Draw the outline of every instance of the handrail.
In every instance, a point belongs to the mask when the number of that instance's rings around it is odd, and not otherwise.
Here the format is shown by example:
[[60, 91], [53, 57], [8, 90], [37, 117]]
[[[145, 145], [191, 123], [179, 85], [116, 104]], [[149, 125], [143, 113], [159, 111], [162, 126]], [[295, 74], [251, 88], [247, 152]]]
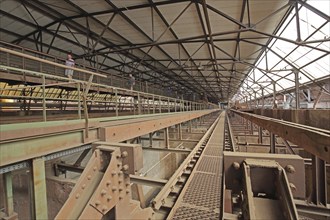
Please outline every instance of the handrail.
[[[11, 48], [31, 53], [48, 58], [53, 59], [56, 61], [65, 61], [65, 59], [48, 54], [37, 51], [29, 48], [25, 48], [17, 45], [5, 42], [0, 40], [0, 47], [3, 46], [8, 47], [6, 48]], [[128, 78], [128, 77], [123, 76], [111, 73], [110, 73], [106, 71], [89, 66], [79, 62], [75, 62], [75, 66], [79, 66], [86, 69], [93, 71], [96, 71], [100, 73], [103, 73], [109, 76], [110, 81], [114, 80], [115, 81], [119, 80], [122, 83], [127, 82]], [[160, 93], [164, 94], [163, 93], [160, 89], [156, 88], [154, 83], [152, 83], [146, 87], [147, 86], [142, 85], [143, 83], [142, 81], [136, 80], [136, 85], [139, 85], [140, 89], [140, 91], [145, 90], [151, 90], [155, 93], [159, 94]]]
[[50, 61], [29, 55], [15, 51], [1, 47], [0, 46], [0, 51], [1, 51], [12, 54], [18, 56], [26, 58], [37, 61], [44, 63], [50, 64], [55, 66], [73, 70], [86, 73], [88, 74], [95, 75], [102, 77], [107, 78], [107, 76], [102, 74], [97, 73], [82, 69], [81, 69], [74, 67], [70, 67], [65, 65]]
[[[216, 109], [217, 105], [210, 103], [205, 103], [195, 102], [187, 100], [174, 98], [165, 96], [159, 95], [143, 92], [133, 90], [133, 91], [123, 88], [95, 83], [91, 83], [91, 86], [97, 86], [102, 88], [111, 89], [112, 91], [117, 93], [121, 91], [124, 93], [127, 93], [133, 96], [137, 96], [142, 95], [145, 97], [156, 97], [160, 99], [158, 100], [155, 99], [156, 102], [161, 101], [165, 102], [168, 101], [179, 103], [182, 105], [188, 104], [190, 105], [186, 107], [188, 111], [188, 107], [190, 111], [194, 110], [198, 110], [196, 108], [198, 105], [200, 109], [203, 105], [203, 109], [206, 109], [211, 106]], [[12, 67], [1, 65], [0, 66], [0, 70], [10, 70], [18, 72], [25, 73], [38, 76], [41, 77], [50, 78], [58, 80], [69, 80], [68, 78], [63, 77], [39, 72]], [[82, 80], [76, 79], [72, 79], [72, 83], [84, 84], [88, 82]], [[47, 84], [43, 85], [41, 86], [43, 87], [47, 87]], [[25, 87], [20, 87], [16, 89], [22, 89]], [[7, 89], [0, 89], [0, 91], [4, 91]], [[6, 96], [0, 95], [0, 97], [4, 97]], [[195, 105], [194, 108], [196, 109], [193, 109], [193, 105]]]
[[247, 113], [242, 112], [231, 109], [231, 111], [243, 117], [277, 135], [303, 148], [310, 153], [317, 156], [325, 161], [330, 162], [329, 150], [330, 148], [330, 130], [321, 129], [310, 126], [303, 125], [296, 123], [288, 122], [281, 120], [253, 114]]

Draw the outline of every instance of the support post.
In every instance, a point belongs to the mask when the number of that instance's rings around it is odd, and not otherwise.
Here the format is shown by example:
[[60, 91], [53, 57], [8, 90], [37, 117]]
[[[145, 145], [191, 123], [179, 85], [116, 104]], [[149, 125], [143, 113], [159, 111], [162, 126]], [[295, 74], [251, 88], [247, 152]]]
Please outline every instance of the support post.
[[177, 112], [177, 101], [178, 100], [174, 99], [174, 111]]
[[182, 140], [182, 125], [181, 124], [182, 123], [178, 124], [178, 139], [181, 140]]
[[264, 100], [265, 102], [264, 97], [264, 88], [263, 87], [261, 88], [262, 94], [262, 108], [264, 108]]
[[3, 219], [17, 219], [17, 215], [14, 211], [13, 191], [12, 180], [12, 173], [10, 172], [3, 174], [4, 188], [4, 200], [5, 210], [4, 210], [6, 217]]
[[78, 106], [78, 119], [81, 119], [81, 98], [80, 87], [80, 83], [77, 83], [77, 92]]
[[275, 153], [276, 144], [275, 141], [275, 134], [271, 132], [270, 133], [270, 153], [276, 154]]
[[34, 201], [35, 219], [39, 220], [48, 219], [47, 203], [47, 199], [46, 194], [47, 196], [46, 186], [45, 165], [44, 159], [42, 158], [35, 158], [37, 159], [33, 159], [32, 165], [33, 173], [33, 181]]
[[311, 198], [313, 203], [318, 206], [320, 205], [325, 206], [327, 205], [327, 186], [326, 169], [326, 165], [325, 161], [321, 159], [314, 155], [312, 155], [312, 191]]
[[149, 147], [152, 147], [153, 145], [153, 132], [149, 133]]
[[138, 101], [137, 99], [138, 103], [138, 115], [141, 115], [141, 104], [140, 93], [138, 93]]
[[161, 113], [161, 106], [162, 108], [161, 103], [161, 97], [159, 95], [159, 113]]
[[299, 70], [294, 70], [295, 78], [295, 93], [296, 109], [299, 109], [300, 107], [299, 92]]
[[153, 114], [155, 114], [155, 98], [153, 94], [152, 98], [153, 104]]
[[169, 129], [167, 126], [164, 130], [164, 136], [165, 144], [165, 148], [168, 148], [166, 149], [170, 148], [169, 135]]
[[276, 85], [275, 81], [272, 82], [273, 86], [273, 109], [277, 108], [276, 99]]
[[115, 109], [116, 117], [118, 117], [118, 92], [116, 88], [115, 90]]
[[193, 121], [189, 120], [188, 125], [188, 132], [191, 133], [192, 131], [192, 122]]
[[42, 102], [43, 110], [43, 121], [45, 122], [47, 121], [46, 110], [46, 104], [45, 89], [45, 82], [46, 84], [45, 80], [45, 76], [43, 74], [42, 79], [42, 94], [43, 100], [42, 98], [43, 104]]
[[262, 138], [263, 140], [262, 127], [259, 126], [258, 133], [258, 143], [262, 144], [263, 142]]
[[253, 131], [253, 123], [254, 122], [250, 121], [250, 131], [253, 136], [254, 129]]
[[137, 114], [136, 113], [135, 106], [135, 101], [136, 101], [134, 96], [132, 96], [132, 103], [133, 111], [133, 115]]

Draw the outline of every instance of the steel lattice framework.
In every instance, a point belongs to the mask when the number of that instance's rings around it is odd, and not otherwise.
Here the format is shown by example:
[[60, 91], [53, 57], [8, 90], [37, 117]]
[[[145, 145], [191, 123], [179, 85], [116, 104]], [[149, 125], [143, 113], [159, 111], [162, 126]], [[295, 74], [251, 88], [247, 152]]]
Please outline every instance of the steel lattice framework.
[[[239, 0], [229, 1], [207, 0], [133, 0], [127, 1], [113, 0], [95, 1], [61, 0], [37, 0], [33, 1], [13, 0], [0, 0], [1, 12], [0, 32], [1, 40], [64, 58], [68, 50], [72, 50], [75, 60], [83, 62], [87, 62], [92, 66], [116, 75], [127, 75], [132, 72], [137, 79], [155, 85], [178, 95], [187, 94], [193, 97], [202, 97], [206, 95], [209, 101], [213, 102], [226, 101], [232, 97], [243, 84], [251, 70], [256, 69], [261, 70], [265, 75], [271, 74], [264, 69], [257, 66], [257, 62], [264, 52], [272, 51], [269, 45], [274, 38], [300, 47], [304, 47], [322, 52], [322, 57], [329, 56], [329, 51], [316, 46], [317, 42], [328, 42], [329, 38], [310, 41], [309, 37], [302, 39], [300, 32], [299, 9], [305, 7], [326, 21], [324, 25], [329, 25], [329, 16], [312, 6], [307, 1], [297, 0], [287, 0], [283, 1], [271, 0]], [[296, 13], [296, 30], [297, 39], [293, 40], [279, 36], [278, 32], [290, 13]], [[278, 54], [282, 61], [288, 62], [285, 56]]]

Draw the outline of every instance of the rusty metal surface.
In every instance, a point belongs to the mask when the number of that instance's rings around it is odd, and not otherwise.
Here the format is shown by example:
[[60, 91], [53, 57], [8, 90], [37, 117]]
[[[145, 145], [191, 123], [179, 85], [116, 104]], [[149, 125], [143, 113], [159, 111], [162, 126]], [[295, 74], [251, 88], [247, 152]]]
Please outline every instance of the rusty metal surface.
[[224, 111], [221, 115], [216, 127], [213, 132], [192, 173], [188, 180], [167, 219], [219, 219], [220, 215], [222, 182], [222, 155], [224, 139], [224, 118], [225, 114]]
[[254, 109], [253, 112], [258, 115], [262, 115], [267, 117], [274, 118], [291, 122], [293, 122], [318, 128], [330, 130], [330, 110], [328, 109], [294, 109]]
[[7, 125], [1, 125], [0, 146], [0, 166], [2, 166], [53, 153], [65, 150], [86, 144], [101, 140], [109, 140], [112, 142], [118, 142], [133, 138], [142, 135], [189, 120], [203, 116], [214, 112], [214, 110], [207, 110], [203, 111], [197, 111], [182, 113], [174, 113], [151, 116], [150, 115], [121, 117], [116, 120], [116, 118], [104, 118], [92, 119], [89, 124], [88, 133], [88, 138], [86, 138], [83, 121], [57, 122], [49, 122], [25, 124]]
[[285, 121], [252, 114], [231, 110], [232, 111], [239, 115], [268, 130], [273, 133], [278, 135], [286, 140], [288, 140], [297, 145], [304, 148], [307, 151], [315, 155], [328, 162], [330, 162], [330, 131], [326, 130], [299, 124]]
[[243, 195], [242, 198], [241, 207], [244, 219], [293, 219], [297, 220], [298, 216], [291, 191], [291, 189], [294, 190], [294, 188], [287, 178], [285, 170], [274, 160], [256, 159], [246, 158], [240, 167], [235, 166], [237, 170], [241, 170], [244, 179], [237, 179], [237, 181], [241, 181], [241, 191]]
[[100, 145], [95, 150], [85, 169], [71, 193], [68, 199], [58, 214], [55, 219], [101, 219], [105, 218], [126, 219], [147, 219], [152, 217], [153, 212], [151, 208], [141, 209], [139, 203], [132, 200], [131, 199], [130, 179], [128, 173], [128, 165], [124, 164], [123, 160], [127, 155], [120, 151], [120, 147], [113, 147]]
[[290, 170], [290, 172], [287, 172], [287, 176], [290, 183], [294, 184], [297, 188], [292, 192], [294, 197], [304, 199], [306, 195], [305, 194], [306, 187], [305, 186], [305, 170], [301, 168], [304, 167], [304, 159], [297, 155], [286, 155], [280, 154], [282, 155], [263, 153], [259, 153], [237, 152], [224, 152], [224, 166], [225, 184], [227, 188], [232, 190], [237, 191], [239, 188], [237, 180], [242, 179], [242, 175], [233, 165], [235, 161], [237, 163], [241, 165], [246, 158], [269, 160], [274, 160], [278, 162], [281, 166]]
[[198, 164], [198, 161], [196, 165], [196, 162], [200, 156], [201, 153], [205, 147], [206, 143], [207, 143], [210, 136], [214, 130], [217, 124], [218, 124], [219, 119], [218, 117], [205, 134], [190, 153], [171, 177], [168, 182], [161, 190], [157, 195], [152, 201], [152, 204], [155, 210], [159, 210], [162, 206], [166, 205], [166, 199], [172, 191], [174, 191], [176, 185], [186, 173], [190, 173], [191, 168]]

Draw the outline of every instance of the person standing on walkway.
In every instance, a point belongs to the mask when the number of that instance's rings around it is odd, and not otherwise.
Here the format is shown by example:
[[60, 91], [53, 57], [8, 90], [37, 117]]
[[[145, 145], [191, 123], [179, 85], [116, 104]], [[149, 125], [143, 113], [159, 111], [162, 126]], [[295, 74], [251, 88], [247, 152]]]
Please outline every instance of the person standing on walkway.
[[130, 90], [133, 90], [134, 84], [135, 86], [135, 77], [131, 74], [129, 74], [129, 82]]
[[[65, 62], [65, 65], [69, 67], [74, 67], [75, 63], [73, 59], [72, 60], [72, 55], [70, 51], [67, 56], [67, 58]], [[71, 82], [73, 74], [73, 70], [71, 69], [65, 69], [65, 74], [69, 79]]]

